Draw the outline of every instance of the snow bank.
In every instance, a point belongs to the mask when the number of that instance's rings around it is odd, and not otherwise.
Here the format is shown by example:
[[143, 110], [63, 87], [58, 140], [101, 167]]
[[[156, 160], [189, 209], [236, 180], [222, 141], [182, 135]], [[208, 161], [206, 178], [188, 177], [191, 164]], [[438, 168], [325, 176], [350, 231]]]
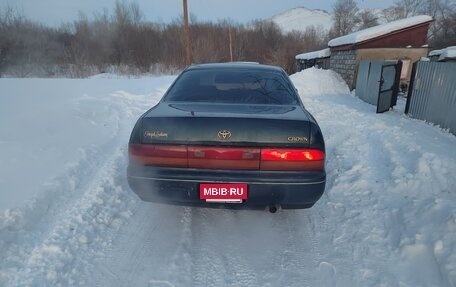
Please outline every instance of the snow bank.
[[[340, 286], [456, 286], [456, 181], [456, 137], [424, 122], [408, 118], [401, 109], [383, 114], [375, 114], [375, 108], [352, 96], [339, 78], [333, 71], [309, 69], [290, 76], [299, 91], [305, 106], [311, 111], [319, 123], [326, 141], [328, 178], [325, 199], [319, 205], [331, 222], [332, 246], [326, 257], [338, 273], [345, 267], [337, 258], [344, 248], [353, 248], [353, 257], [349, 263], [359, 267], [354, 277], [342, 283], [343, 275], [335, 276]], [[399, 106], [404, 106], [403, 100], [399, 98]]]
[[442, 50], [433, 50], [429, 52], [429, 55], [430, 57], [433, 56], [441, 55], [442, 54]]
[[[100, 148], [111, 146], [116, 139], [121, 126], [130, 124], [140, 111], [158, 100], [156, 95], [160, 95], [174, 77], [150, 78], [146, 80], [130, 80], [126, 79], [110, 80], [34, 79], [0, 79], [2, 94], [0, 98], [0, 158], [2, 163], [0, 170], [0, 212], [8, 208], [19, 207], [44, 190], [49, 189], [54, 177], [71, 169], [78, 160]], [[122, 90], [131, 85], [128, 95]], [[130, 102], [135, 102], [136, 106], [130, 107]]]
[[81, 263], [81, 254], [96, 258], [99, 250], [108, 243], [99, 235], [115, 231], [130, 215], [130, 206], [137, 201], [128, 191], [124, 177], [126, 161], [126, 145], [132, 128], [138, 116], [157, 102], [175, 77], [169, 76], [143, 80], [131, 79], [90, 79], [80, 80], [58, 79], [0, 79], [2, 93], [0, 100], [0, 191], [0, 286], [46, 286], [62, 284], [66, 286], [83, 285], [84, 279], [77, 278], [73, 264]]
[[456, 59], [456, 46], [453, 46], [446, 48], [440, 51], [442, 51], [439, 57], [439, 61], [446, 59]]
[[322, 50], [305, 53], [297, 55], [296, 56], [295, 58], [298, 59], [308, 60], [309, 59], [321, 58], [330, 57], [331, 53], [329, 48], [327, 48]]
[[332, 47], [350, 44], [354, 44], [378, 37], [389, 33], [407, 28], [413, 26], [432, 21], [432, 17], [425, 15], [416, 16], [387, 23], [369, 28], [359, 31], [343, 36], [333, 39], [328, 42], [328, 46]]
[[350, 93], [349, 89], [344, 80], [335, 72], [331, 70], [327, 70], [319, 69], [314, 67], [307, 69], [303, 70], [290, 76], [294, 84], [301, 94], [313, 96], [333, 95], [348, 94]]

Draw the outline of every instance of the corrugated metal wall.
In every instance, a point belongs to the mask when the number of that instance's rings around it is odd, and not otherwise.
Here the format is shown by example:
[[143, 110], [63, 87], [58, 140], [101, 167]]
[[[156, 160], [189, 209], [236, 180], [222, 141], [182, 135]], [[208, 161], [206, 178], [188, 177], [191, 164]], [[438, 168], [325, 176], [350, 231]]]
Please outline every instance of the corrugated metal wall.
[[376, 106], [378, 102], [379, 92], [380, 88], [380, 84], [379, 80], [381, 79], [382, 64], [386, 62], [382, 61], [367, 61], [363, 60], [359, 62], [356, 86], [355, 95], [364, 101], [368, 103]]
[[[396, 104], [397, 90], [398, 89], [400, 72], [398, 74], [396, 69], [400, 70], [397, 61], [372, 61], [362, 60], [359, 64], [358, 69], [355, 94], [359, 98], [368, 103], [376, 106], [381, 105], [376, 112], [388, 110], [390, 106]], [[388, 99], [385, 101], [384, 95], [386, 95]]]
[[434, 62], [418, 62], [415, 68], [415, 76], [409, 93], [406, 111], [410, 116], [414, 118], [428, 121], [438, 125], [442, 128], [447, 129], [454, 134], [456, 134], [456, 63], [446, 62], [448, 63]]

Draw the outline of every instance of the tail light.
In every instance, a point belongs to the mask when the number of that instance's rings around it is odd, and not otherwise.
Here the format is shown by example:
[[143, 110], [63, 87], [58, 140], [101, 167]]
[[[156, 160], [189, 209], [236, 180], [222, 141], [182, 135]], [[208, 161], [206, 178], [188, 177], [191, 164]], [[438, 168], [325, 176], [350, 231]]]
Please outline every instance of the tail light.
[[130, 144], [129, 147], [129, 156], [131, 161], [137, 164], [144, 165], [158, 166], [169, 167], [188, 167], [187, 150], [187, 146], [181, 145], [152, 145]]
[[274, 170], [278, 171], [283, 170], [324, 170], [325, 154], [323, 151], [315, 149], [271, 149], [267, 148], [261, 150], [261, 161], [260, 170]]
[[141, 165], [149, 165], [153, 166], [190, 168], [213, 169], [248, 170], [291, 171], [302, 171], [323, 170], [325, 162], [325, 155], [324, 151], [313, 149], [304, 149], [262, 148], [230, 147], [195, 146], [175, 145], [152, 145], [130, 144], [129, 150], [130, 161]]

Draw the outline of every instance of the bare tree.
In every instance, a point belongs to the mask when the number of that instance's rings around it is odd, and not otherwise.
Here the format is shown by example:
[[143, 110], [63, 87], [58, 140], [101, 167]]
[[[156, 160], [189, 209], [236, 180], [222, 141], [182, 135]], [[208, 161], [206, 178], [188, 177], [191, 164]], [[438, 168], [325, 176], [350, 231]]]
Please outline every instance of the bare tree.
[[[155, 24], [144, 21], [138, 4], [124, 1], [117, 1], [114, 9], [110, 12], [106, 10], [89, 17], [81, 13], [76, 21], [63, 25], [57, 30], [33, 23], [11, 10], [0, 12], [0, 73], [6, 72], [20, 76], [35, 75], [52, 75], [56, 73], [72, 77], [84, 77], [94, 73], [105, 72], [112, 68], [128, 73], [170, 70], [183, 69], [184, 48], [182, 38], [183, 19], [178, 19], [168, 24]], [[245, 25], [224, 21], [216, 23], [205, 23], [197, 22], [196, 17], [190, 17], [192, 21], [191, 30], [195, 63], [231, 61], [231, 55], [234, 60], [254, 61], [282, 66], [290, 73], [294, 71], [294, 58], [296, 54], [325, 47], [327, 35], [321, 27], [308, 27], [306, 31], [284, 34], [274, 22], [258, 21]], [[231, 31], [232, 50], [230, 53], [230, 29]]]
[[337, 37], [353, 32], [356, 26], [359, 21], [358, 12], [359, 10], [357, 4], [354, 0], [337, 0], [333, 6], [334, 15], [333, 16], [333, 25], [330, 32], [332, 37]]
[[358, 14], [360, 22], [359, 25], [359, 30], [375, 26], [379, 24], [378, 21], [378, 17], [374, 15], [371, 11], [368, 10], [364, 10], [358, 13]]
[[398, 12], [399, 10], [399, 15], [397, 15], [401, 18], [406, 18], [417, 15], [418, 14], [422, 11], [423, 5], [424, 0], [396, 0], [394, 4], [394, 8], [395, 6]]

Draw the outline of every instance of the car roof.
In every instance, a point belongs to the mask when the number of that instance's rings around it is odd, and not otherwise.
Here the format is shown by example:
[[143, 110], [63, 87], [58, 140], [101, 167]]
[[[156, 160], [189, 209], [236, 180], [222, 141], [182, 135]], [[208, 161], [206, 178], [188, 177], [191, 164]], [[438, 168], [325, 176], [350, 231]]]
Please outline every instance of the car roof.
[[251, 62], [228, 62], [224, 63], [215, 63], [201, 64], [197, 64], [189, 66], [186, 70], [188, 71], [193, 70], [207, 70], [211, 69], [215, 70], [220, 69], [247, 70], [255, 70], [266, 71], [279, 72], [283, 72], [283, 69], [277, 66], [267, 65], [260, 64]]

